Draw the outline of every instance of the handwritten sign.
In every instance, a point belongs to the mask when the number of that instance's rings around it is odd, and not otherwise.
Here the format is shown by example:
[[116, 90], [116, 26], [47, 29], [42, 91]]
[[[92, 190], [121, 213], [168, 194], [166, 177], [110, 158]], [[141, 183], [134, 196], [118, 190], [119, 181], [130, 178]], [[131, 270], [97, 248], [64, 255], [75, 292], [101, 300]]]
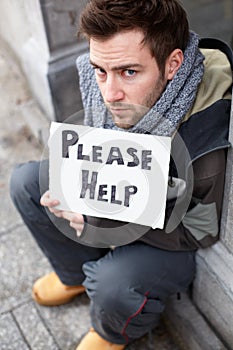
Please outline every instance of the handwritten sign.
[[60, 201], [60, 209], [67, 210], [87, 215], [140, 224], [163, 229], [166, 201], [171, 141], [170, 137], [162, 137], [88, 127], [80, 125], [66, 124], [52, 122], [50, 130], [49, 148], [50, 152], [50, 189], [51, 197]]

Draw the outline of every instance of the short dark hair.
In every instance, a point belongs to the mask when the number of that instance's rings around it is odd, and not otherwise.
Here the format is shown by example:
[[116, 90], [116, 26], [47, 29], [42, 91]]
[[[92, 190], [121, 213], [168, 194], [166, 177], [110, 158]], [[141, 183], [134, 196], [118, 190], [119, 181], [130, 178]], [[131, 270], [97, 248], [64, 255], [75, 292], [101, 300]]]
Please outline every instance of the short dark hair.
[[120, 32], [127, 31], [134, 29], [140, 29], [144, 34], [143, 44], [147, 44], [151, 51], [152, 56], [156, 59], [157, 63], [162, 74], [164, 73], [165, 63], [168, 56], [174, 49], [178, 48], [184, 51], [187, 45], [189, 37], [189, 26], [186, 12], [178, 0], [90, 0], [82, 12], [80, 18], [79, 33], [88, 39], [93, 38], [103, 41]]

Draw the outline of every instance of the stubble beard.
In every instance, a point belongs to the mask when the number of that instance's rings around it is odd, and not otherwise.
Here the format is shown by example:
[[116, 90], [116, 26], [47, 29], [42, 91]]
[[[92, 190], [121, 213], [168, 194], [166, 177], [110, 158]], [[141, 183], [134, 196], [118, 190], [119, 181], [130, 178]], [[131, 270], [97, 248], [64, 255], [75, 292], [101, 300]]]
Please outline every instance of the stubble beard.
[[144, 98], [141, 104], [139, 105], [120, 102], [116, 102], [110, 105], [113, 107], [127, 109], [125, 118], [124, 115], [118, 116], [111, 112], [113, 121], [114, 121], [115, 125], [119, 127], [119, 128], [128, 129], [132, 127], [140, 121], [143, 117], [155, 104], [159, 99], [163, 92], [166, 86], [166, 83], [162, 75], [160, 75], [156, 82], [154, 87]]

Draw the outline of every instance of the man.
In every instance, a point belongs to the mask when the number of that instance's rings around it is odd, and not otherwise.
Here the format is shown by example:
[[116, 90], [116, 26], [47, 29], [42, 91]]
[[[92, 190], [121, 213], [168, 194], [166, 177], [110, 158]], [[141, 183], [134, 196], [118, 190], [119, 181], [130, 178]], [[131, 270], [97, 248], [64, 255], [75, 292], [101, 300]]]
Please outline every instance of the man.
[[[91, 318], [93, 327], [78, 345], [77, 350], [123, 350], [128, 343], [145, 334], [157, 324], [168, 296], [186, 290], [194, 278], [195, 270], [195, 253], [198, 247], [208, 247], [218, 240], [225, 170], [225, 150], [229, 147], [228, 134], [232, 80], [232, 74], [229, 59], [232, 65], [232, 54], [225, 44], [215, 40], [200, 42], [204, 48], [199, 51], [197, 35], [189, 31], [185, 12], [177, 0], [147, 0], [139, 1], [91, 0], [81, 15], [80, 31], [90, 42], [90, 56], [86, 55], [79, 58], [78, 63], [81, 90], [84, 108], [89, 109], [101, 108], [102, 113], [87, 113], [85, 123], [91, 126], [131, 132], [173, 137], [169, 184], [172, 190], [178, 176], [186, 182], [186, 188], [180, 197], [168, 196], [164, 230], [143, 228], [141, 237], [134, 242], [113, 249], [92, 247], [75, 242], [62, 234], [52, 222], [58, 218], [59, 222], [70, 224], [73, 232], [85, 243], [85, 236], [97, 237], [104, 231], [116, 230], [125, 234], [141, 229], [140, 225], [127, 224], [105, 219], [85, 217], [80, 213], [74, 213], [58, 210], [59, 201], [50, 197], [49, 191], [44, 192], [40, 200], [39, 180], [40, 163], [32, 162], [16, 168], [11, 180], [11, 195], [26, 224], [49, 260], [55, 272], [43, 277], [36, 282], [33, 288], [33, 297], [36, 302], [45, 305], [59, 305], [67, 302], [85, 290], [91, 300]], [[49, 208], [51, 222], [44, 208]]]

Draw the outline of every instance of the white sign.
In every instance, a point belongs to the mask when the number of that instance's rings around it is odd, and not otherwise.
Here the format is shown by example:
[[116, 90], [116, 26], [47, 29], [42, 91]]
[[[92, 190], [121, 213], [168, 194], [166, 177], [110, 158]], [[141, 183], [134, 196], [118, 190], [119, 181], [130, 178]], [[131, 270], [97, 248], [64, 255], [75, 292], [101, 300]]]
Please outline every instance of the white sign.
[[50, 150], [50, 192], [51, 198], [60, 200], [60, 209], [97, 217], [136, 223], [154, 228], [163, 228], [165, 212], [170, 154], [171, 141], [170, 137], [163, 137], [110, 130], [70, 124], [64, 124], [52, 122], [50, 132], [49, 146]]

